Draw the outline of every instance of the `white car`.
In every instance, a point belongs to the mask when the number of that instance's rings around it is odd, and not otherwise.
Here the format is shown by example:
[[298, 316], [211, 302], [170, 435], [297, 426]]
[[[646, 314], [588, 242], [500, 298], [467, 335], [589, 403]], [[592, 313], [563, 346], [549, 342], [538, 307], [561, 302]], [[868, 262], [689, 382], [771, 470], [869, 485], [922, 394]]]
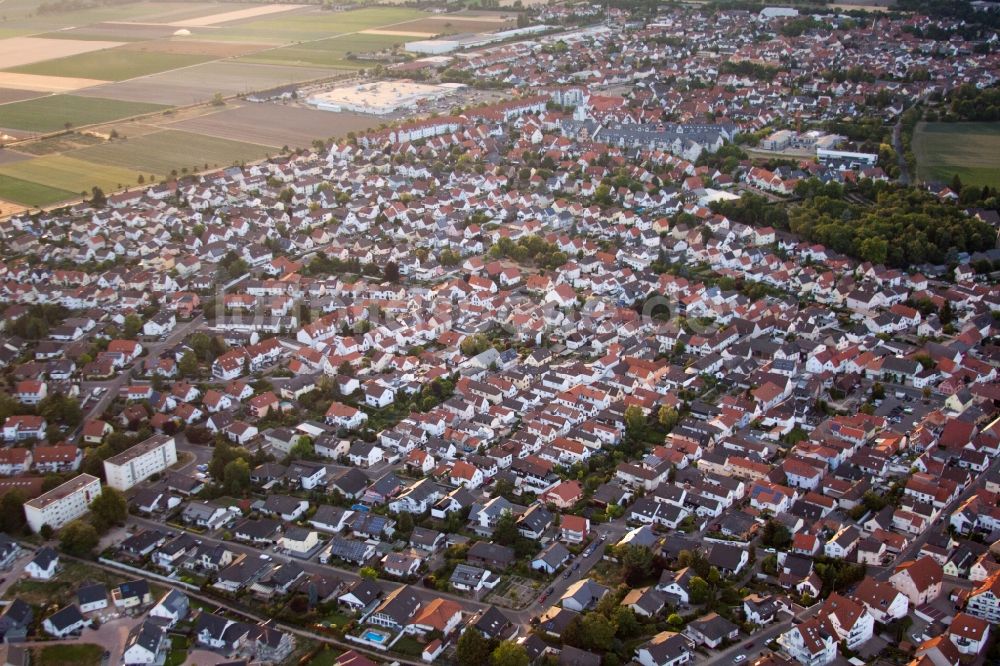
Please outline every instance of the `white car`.
[[745, 661], [746, 661], [747, 657], [745, 654], [741, 654], [734, 657], [733, 662], [734, 663], [741, 663]]

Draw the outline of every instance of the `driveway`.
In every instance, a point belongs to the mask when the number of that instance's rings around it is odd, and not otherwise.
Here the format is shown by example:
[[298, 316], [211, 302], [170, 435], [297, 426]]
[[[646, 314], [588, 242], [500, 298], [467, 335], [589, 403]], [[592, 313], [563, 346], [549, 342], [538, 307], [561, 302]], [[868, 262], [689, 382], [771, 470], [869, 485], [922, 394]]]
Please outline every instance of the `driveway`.
[[[134, 618], [122, 617], [107, 622], [96, 629], [84, 629], [80, 637], [66, 640], [34, 642], [30, 641], [20, 644], [26, 647], [41, 647], [60, 644], [95, 644], [110, 652], [109, 666], [116, 666], [121, 663], [124, 645], [130, 630], [142, 621], [141, 617]], [[100, 612], [89, 614], [91, 618], [99, 616]]]

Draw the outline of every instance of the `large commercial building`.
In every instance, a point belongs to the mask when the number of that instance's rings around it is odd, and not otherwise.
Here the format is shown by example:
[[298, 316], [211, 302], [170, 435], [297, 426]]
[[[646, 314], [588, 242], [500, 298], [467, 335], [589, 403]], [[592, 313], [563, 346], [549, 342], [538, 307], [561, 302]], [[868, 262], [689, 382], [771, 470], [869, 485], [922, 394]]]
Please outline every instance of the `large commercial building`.
[[164, 435], [156, 435], [104, 461], [104, 466], [107, 482], [110, 487], [123, 491], [127, 490], [153, 475], [164, 471], [177, 462], [175, 438]]
[[87, 474], [80, 475], [41, 495], [24, 503], [24, 508], [28, 524], [34, 532], [39, 532], [44, 524], [54, 529], [58, 529], [87, 512], [92, 501], [101, 494], [101, 483], [97, 477]]
[[464, 86], [460, 84], [449, 84], [433, 85], [401, 80], [395, 81], [379, 81], [337, 88], [308, 97], [307, 103], [320, 110], [339, 112], [353, 112], [374, 115], [386, 115], [402, 109], [413, 110], [421, 103], [437, 99], [453, 93]]

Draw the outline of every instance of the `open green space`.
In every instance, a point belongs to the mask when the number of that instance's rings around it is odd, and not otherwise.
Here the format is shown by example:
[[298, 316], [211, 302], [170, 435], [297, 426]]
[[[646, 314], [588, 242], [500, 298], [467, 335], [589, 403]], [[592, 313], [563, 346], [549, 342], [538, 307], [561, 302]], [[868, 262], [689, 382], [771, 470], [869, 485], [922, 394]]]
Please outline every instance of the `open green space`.
[[119, 81], [194, 65], [214, 59], [203, 55], [150, 52], [146, 52], [123, 48], [113, 48], [30, 64], [8, 69], [7, 71], [28, 74]]
[[87, 643], [79, 644], [61, 643], [33, 649], [31, 663], [37, 666], [65, 666], [69, 664], [76, 666], [97, 666], [101, 664], [104, 650], [101, 646]]
[[209, 168], [223, 167], [264, 158], [275, 149], [255, 144], [212, 137], [175, 130], [166, 130], [142, 136], [74, 151], [71, 155], [81, 160], [129, 170], [132, 176], [129, 182], [135, 182], [138, 173], [154, 174], [161, 178], [170, 174], [175, 170], [180, 174]]
[[926, 181], [938, 181], [948, 184], [957, 173], [964, 185], [988, 185], [992, 187], [1000, 186], [1000, 123], [979, 122], [931, 123], [922, 122], [917, 126], [913, 139], [913, 149], [918, 165], [918, 177]]
[[70, 95], [54, 95], [0, 105], [0, 127], [38, 132], [50, 132], [64, 129], [68, 123], [74, 127], [110, 121], [169, 108], [163, 105]]
[[45, 185], [8, 176], [0, 177], [0, 200], [10, 201], [28, 206], [46, 206], [70, 199], [78, 194], [73, 192], [59, 189]]
[[323, 39], [340, 34], [382, 27], [423, 17], [428, 15], [418, 10], [395, 7], [376, 7], [343, 12], [319, 11], [274, 16], [218, 28], [211, 36], [213, 40], [232, 40], [256, 43], [285, 44]]
[[373, 64], [367, 61], [349, 59], [348, 55], [370, 52], [375, 52], [401, 45], [408, 38], [397, 36], [373, 35], [357, 33], [265, 51], [240, 58], [241, 61], [288, 65], [300, 65], [345, 68], [362, 68]]
[[89, 192], [93, 186], [97, 186], [108, 192], [117, 190], [136, 183], [137, 171], [112, 165], [97, 164], [64, 154], [46, 156], [0, 166], [0, 176], [8, 176], [79, 194], [85, 191]]

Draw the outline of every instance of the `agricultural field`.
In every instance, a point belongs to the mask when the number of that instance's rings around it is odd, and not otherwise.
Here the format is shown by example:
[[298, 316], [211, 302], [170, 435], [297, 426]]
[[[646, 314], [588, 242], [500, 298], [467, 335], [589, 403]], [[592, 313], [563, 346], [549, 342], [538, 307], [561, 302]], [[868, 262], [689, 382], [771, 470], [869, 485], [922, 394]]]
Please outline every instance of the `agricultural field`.
[[44, 93], [30, 90], [22, 90], [10, 88], [0, 88], [0, 105], [35, 98], [40, 96]]
[[371, 66], [371, 62], [349, 59], [348, 54], [355, 54], [391, 50], [407, 41], [406, 37], [372, 34], [355, 33], [261, 52], [239, 59], [243, 62], [253, 62], [352, 69], [358, 69]]
[[118, 119], [158, 111], [167, 107], [161, 105], [138, 102], [121, 101], [94, 97], [86, 97], [71, 95], [54, 95], [0, 105], [0, 127], [4, 128], [34, 132], [49, 132], [64, 129], [68, 123], [73, 126], [80, 126], [111, 121]]
[[428, 16], [422, 11], [404, 8], [377, 7], [341, 12], [324, 11], [318, 9], [281, 15], [219, 28], [211, 33], [211, 39], [221, 41], [237, 41], [278, 45], [318, 40], [341, 34], [388, 26]]
[[122, 141], [117, 141], [72, 152], [72, 157], [129, 172], [128, 183], [136, 182], [138, 173], [157, 176], [158, 180], [170, 175], [175, 170], [179, 172], [229, 166], [234, 164], [262, 159], [277, 152], [272, 148], [251, 143], [206, 136], [178, 130], [165, 130]]
[[13, 202], [27, 206], [45, 206], [57, 203], [79, 195], [79, 193], [59, 189], [45, 185], [7, 176], [0, 178], [0, 215], [5, 215], [12, 212], [6, 202]]
[[350, 132], [361, 131], [378, 125], [380, 118], [350, 113], [335, 113], [300, 107], [269, 104], [247, 104], [242, 106], [174, 123], [171, 127], [210, 136], [280, 148], [286, 146], [292, 148], [309, 147], [313, 140], [345, 136]]
[[963, 122], [957, 123], [930, 123], [920, 122], [917, 127], [913, 139], [913, 151], [916, 156], [918, 177], [926, 181], [936, 181], [947, 183], [957, 174], [965, 185], [988, 185], [992, 187], [1000, 186], [1000, 123]]
[[5, 69], [9, 69], [52, 59], [70, 57], [121, 46], [121, 42], [113, 41], [81, 40], [64, 39], [56, 40], [34, 37], [15, 37], [8, 39], [0, 40], [0, 62]]
[[[306, 4], [209, 0], [147, 0], [61, 12], [38, 13], [39, 0], [0, 0], [0, 144], [0, 216], [16, 205], [46, 206], [72, 199], [96, 185], [108, 192], [137, 184], [139, 174], [146, 180], [262, 159], [287, 148], [309, 147], [313, 140], [340, 137], [378, 125], [382, 119], [356, 114], [323, 112], [297, 105], [253, 104], [231, 99], [222, 107], [206, 104], [219, 95], [229, 98], [289, 85], [346, 78], [374, 63], [353, 57], [358, 54], [392, 51], [405, 42], [445, 34], [498, 30], [512, 26], [516, 13], [463, 11], [442, 16], [403, 6], [369, 6], [337, 12]], [[90, 126], [90, 133], [72, 132], [42, 139], [37, 134]]]
[[127, 48], [115, 48], [45, 61], [7, 69], [12, 72], [37, 75], [119, 81], [198, 64], [213, 59], [209, 56], [188, 54], [145, 52]]
[[135, 171], [111, 165], [98, 164], [69, 156], [79, 154], [81, 150], [68, 154], [44, 156], [0, 166], [0, 176], [5, 176], [41, 184], [60, 190], [68, 191], [77, 195], [97, 185], [106, 191], [114, 191], [135, 183], [137, 175]]
[[168, 72], [123, 82], [104, 85], [79, 92], [83, 96], [103, 97], [122, 100], [150, 102], [174, 106], [183, 106], [210, 101], [217, 92], [227, 96], [252, 92], [300, 82], [332, 77], [338, 74], [338, 70], [281, 65], [254, 64], [231, 60], [204, 63], [181, 71]]

